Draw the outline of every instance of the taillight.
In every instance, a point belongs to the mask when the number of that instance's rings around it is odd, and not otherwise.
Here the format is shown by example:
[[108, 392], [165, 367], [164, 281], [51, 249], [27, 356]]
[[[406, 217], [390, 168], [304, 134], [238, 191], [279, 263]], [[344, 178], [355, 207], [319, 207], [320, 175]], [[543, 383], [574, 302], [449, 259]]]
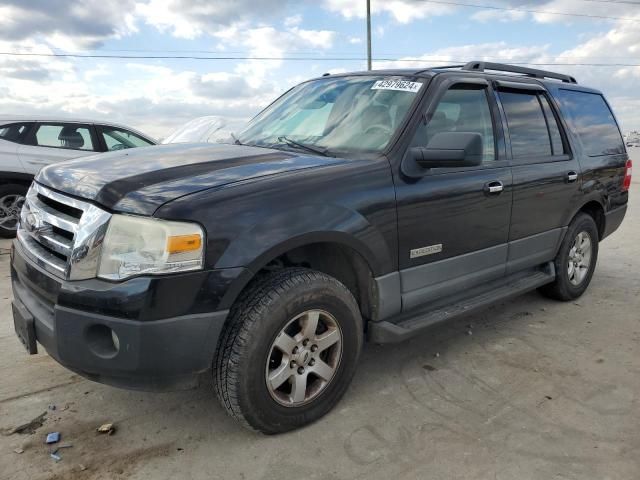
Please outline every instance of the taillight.
[[624, 192], [629, 190], [631, 185], [632, 171], [632, 160], [628, 160], [626, 163], [624, 178], [622, 187]]

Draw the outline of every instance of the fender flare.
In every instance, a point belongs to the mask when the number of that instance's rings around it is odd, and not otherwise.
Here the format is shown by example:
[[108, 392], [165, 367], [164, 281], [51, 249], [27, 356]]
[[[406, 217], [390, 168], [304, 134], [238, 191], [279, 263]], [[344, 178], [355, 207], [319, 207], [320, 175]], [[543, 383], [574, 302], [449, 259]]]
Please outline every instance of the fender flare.
[[18, 183], [23, 184], [30, 184], [34, 179], [34, 175], [26, 173], [10, 171], [0, 171], [0, 184]]
[[381, 232], [368, 222], [366, 218], [357, 212], [338, 205], [303, 205], [290, 210], [271, 215], [263, 221], [247, 229], [231, 241], [229, 245], [216, 262], [214, 268], [230, 268], [242, 266], [256, 272], [275, 258], [295, 248], [315, 243], [336, 243], [349, 247], [359, 253], [369, 265], [374, 277], [389, 272], [393, 267], [392, 250], [385, 240]]

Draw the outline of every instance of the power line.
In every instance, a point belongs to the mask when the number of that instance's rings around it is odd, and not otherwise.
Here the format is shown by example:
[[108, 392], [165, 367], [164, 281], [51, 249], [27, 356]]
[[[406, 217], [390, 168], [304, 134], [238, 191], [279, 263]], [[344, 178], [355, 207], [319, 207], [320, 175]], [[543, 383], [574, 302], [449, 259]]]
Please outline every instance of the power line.
[[441, 0], [422, 0], [422, 2], [429, 3], [476, 8], [481, 9], [486, 9], [504, 11], [514, 11], [528, 13], [543, 14], [576, 17], [617, 20], [630, 21], [639, 21], [636, 18], [618, 17], [599, 15], [549, 11], [527, 9], [511, 7], [502, 7], [487, 5], [474, 4]]
[[[173, 54], [220, 54], [245, 56], [250, 59], [253, 58], [247, 50], [204, 50], [188, 49], [176, 50], [154, 49], [105, 49], [95, 50], [91, 49], [67, 51], [53, 47], [53, 51], [62, 54], [86, 54], [92, 52], [115, 52]], [[283, 51], [281, 52], [285, 57], [303, 55], [303, 56], [318, 55], [318, 58], [330, 58], [344, 56], [348, 59], [355, 59], [347, 55], [352, 55], [352, 52], [346, 53], [335, 51], [310, 50], [308, 51]], [[554, 58], [558, 59], [562, 58], [568, 60], [574, 59], [582, 61], [600, 59], [626, 59], [640, 62], [640, 57], [636, 58], [627, 55], [615, 56], [610, 55], [602, 56], [576, 56], [554, 55]], [[409, 55], [408, 59], [412, 55], [416, 55], [420, 58], [420, 53], [412, 54], [388, 51], [386, 52], [379, 52], [378, 55], [385, 57], [393, 56], [403, 60], [403, 55]], [[502, 57], [488, 55], [482, 55], [482, 59], [498, 59]], [[8, 52], [7, 55], [11, 55], [21, 53], [38, 53], [36, 52]], [[447, 61], [449, 57], [431, 57]], [[607, 1], [605, 0], [581, 0], [584, 1]], [[361, 59], [356, 56], [355, 60]]]
[[[59, 58], [108, 59], [122, 59], [126, 60], [135, 59], [152, 60], [156, 59], [165, 60], [229, 60], [286, 61], [366, 61], [366, 57], [276, 57], [263, 56], [259, 57], [245, 56], [192, 56], [180, 55], [176, 56], [168, 55], [155, 56], [145, 55], [113, 55], [91, 54], [53, 53], [13, 52], [0, 52], [0, 56], [53, 57]], [[519, 62], [508, 59], [501, 59], [497, 57], [492, 57], [497, 61], [518, 65], [543, 66], [581, 66], [604, 67], [639, 67], [640, 63], [626, 63], [622, 62], [608, 63], [582, 62]], [[466, 60], [457, 60], [441, 57], [423, 57], [409, 58], [377, 57], [372, 60], [379, 62], [437, 62], [466, 63]]]

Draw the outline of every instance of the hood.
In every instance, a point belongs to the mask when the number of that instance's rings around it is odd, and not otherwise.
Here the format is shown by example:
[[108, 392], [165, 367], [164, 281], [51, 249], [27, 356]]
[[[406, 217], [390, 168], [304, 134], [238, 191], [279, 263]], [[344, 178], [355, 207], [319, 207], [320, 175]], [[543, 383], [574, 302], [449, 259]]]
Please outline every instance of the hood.
[[96, 202], [111, 210], [146, 215], [151, 215], [163, 204], [179, 197], [207, 189], [227, 185], [235, 182], [304, 169], [324, 166], [344, 162], [339, 159], [240, 145], [178, 144], [138, 148], [91, 156], [55, 164], [45, 168], [36, 176], [36, 181], [53, 189]]

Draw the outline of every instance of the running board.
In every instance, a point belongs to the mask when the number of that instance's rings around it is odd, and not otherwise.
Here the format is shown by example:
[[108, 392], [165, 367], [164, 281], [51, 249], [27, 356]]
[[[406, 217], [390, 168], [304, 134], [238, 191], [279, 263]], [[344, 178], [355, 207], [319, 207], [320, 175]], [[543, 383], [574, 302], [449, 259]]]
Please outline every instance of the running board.
[[544, 271], [535, 271], [527, 275], [510, 276], [476, 289], [476, 294], [446, 305], [428, 310], [421, 310], [400, 315], [393, 323], [389, 321], [370, 322], [368, 326], [368, 341], [381, 344], [388, 343], [398, 343], [421, 333], [433, 325], [475, 312], [496, 303], [522, 294], [554, 281], [555, 275], [553, 264], [549, 262]]

